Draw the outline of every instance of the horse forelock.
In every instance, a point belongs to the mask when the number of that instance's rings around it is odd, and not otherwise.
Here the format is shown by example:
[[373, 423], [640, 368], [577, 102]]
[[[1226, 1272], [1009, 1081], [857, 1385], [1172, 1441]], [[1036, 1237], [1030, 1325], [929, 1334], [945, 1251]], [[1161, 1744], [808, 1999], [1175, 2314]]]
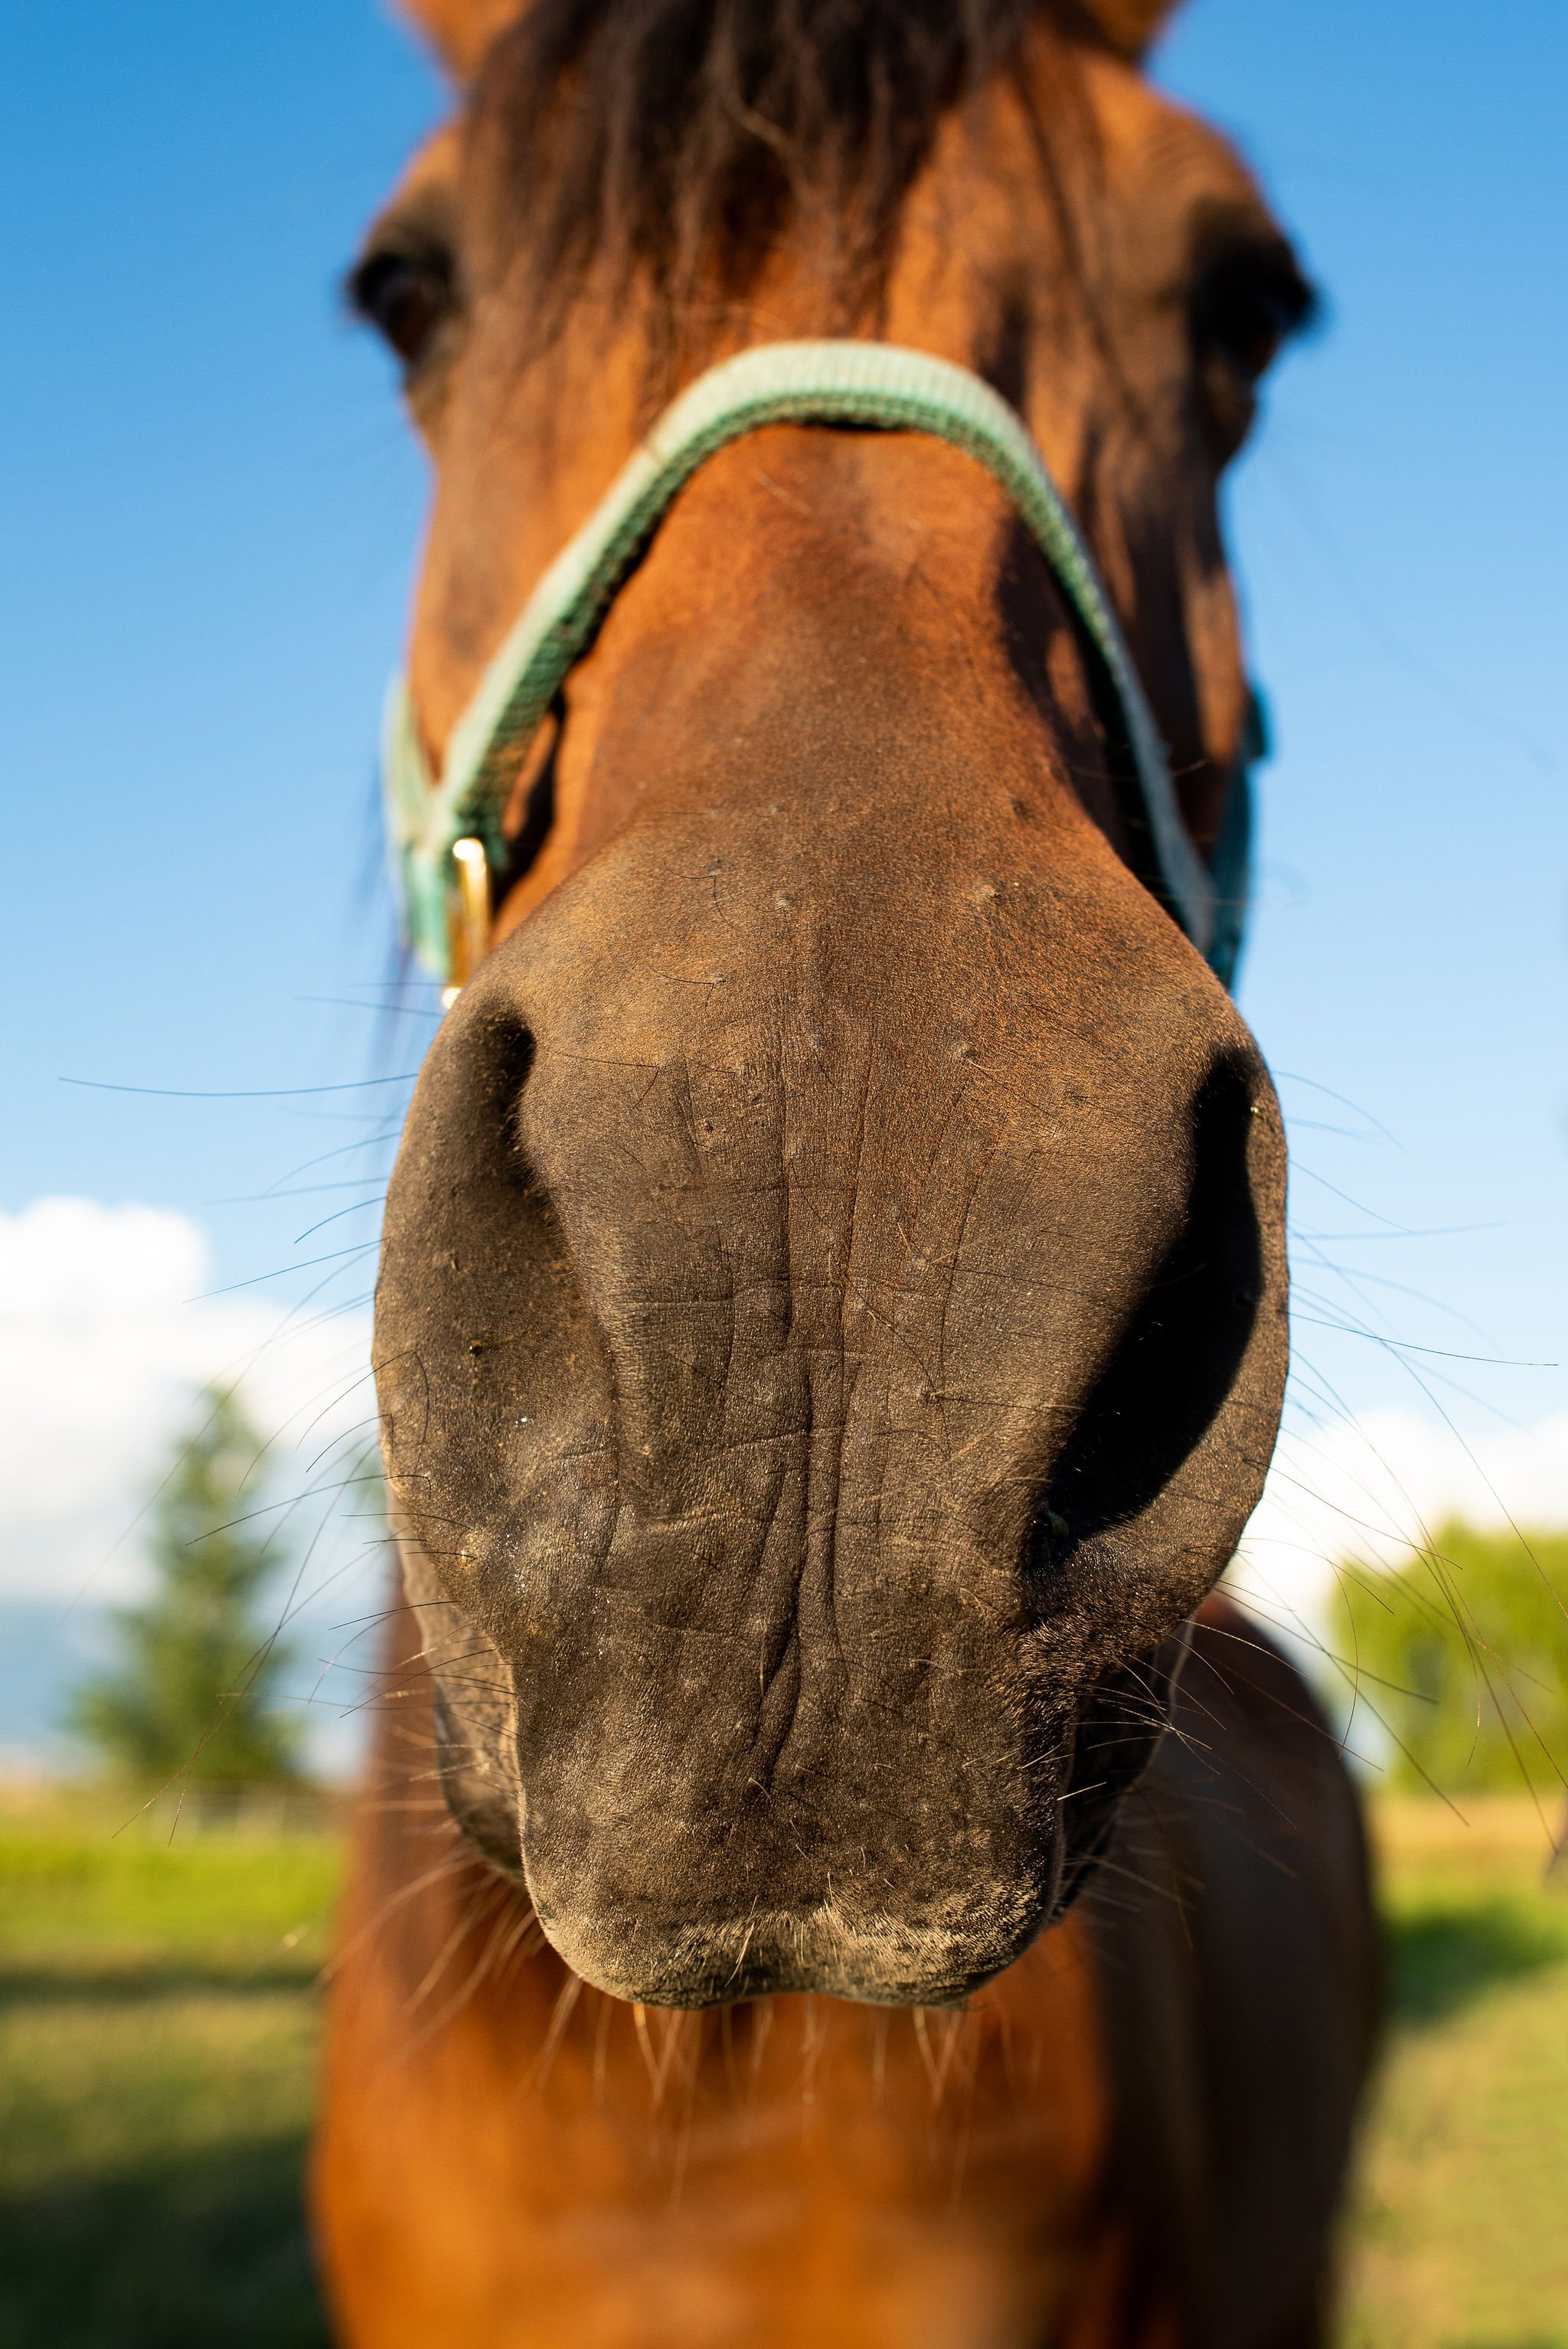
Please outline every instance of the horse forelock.
[[[747, 293], [787, 226], [803, 229], [837, 288], [846, 319], [875, 301], [894, 252], [902, 207], [947, 112], [1019, 63], [1028, 42], [1037, 64], [1022, 86], [1045, 148], [1092, 137], [1092, 119], [1070, 67], [1070, 51], [1084, 45], [1130, 53], [1134, 44], [1110, 37], [1106, 12], [1064, 0], [538, 0], [491, 46], [473, 92], [477, 129], [492, 145], [506, 191], [509, 235], [541, 307], [560, 314], [591, 266], [604, 260], [623, 285], [641, 275], [668, 315], [706, 295], [734, 298]], [[1156, 12], [1130, 3], [1120, 14], [1147, 18]]]

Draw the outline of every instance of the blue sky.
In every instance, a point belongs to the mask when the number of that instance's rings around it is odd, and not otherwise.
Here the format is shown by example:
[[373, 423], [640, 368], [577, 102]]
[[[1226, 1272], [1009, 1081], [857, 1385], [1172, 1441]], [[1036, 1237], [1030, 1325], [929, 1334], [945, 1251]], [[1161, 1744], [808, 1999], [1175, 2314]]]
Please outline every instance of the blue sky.
[[349, 1133], [332, 1103], [156, 1103], [65, 1088], [62, 1076], [208, 1090], [303, 1086], [370, 1072], [365, 1019], [309, 999], [362, 991], [385, 970], [387, 918], [372, 895], [371, 772], [376, 709], [401, 626], [424, 485], [378, 355], [340, 318], [335, 285], [365, 219], [442, 100], [434, 75], [371, 0], [147, 1], [133, 9], [85, 0], [4, 12], [0, 76], [9, 114], [0, 149], [8, 218], [27, 225], [16, 244], [0, 401], [5, 466], [0, 615], [13, 874], [4, 940], [12, 1004], [13, 1102], [0, 1170], [5, 1205], [58, 1189], [194, 1208], [212, 1222], [226, 1278], [264, 1270], [299, 1223], [208, 1204], [249, 1191]]
[[[211, 1234], [210, 1284], [255, 1283], [258, 1297], [363, 1296], [372, 1227], [351, 1190], [260, 1201], [258, 1192], [354, 1179], [375, 1156], [397, 1087], [276, 1096], [412, 1069], [428, 1025], [372, 1018], [389, 955], [370, 797], [377, 708], [400, 635], [425, 488], [381, 356], [339, 317], [335, 284], [362, 225], [443, 99], [431, 69], [373, 0], [50, 0], [0, 16], [7, 311], [0, 363], [0, 647], [8, 886], [0, 934], [7, 1000], [0, 1206], [13, 1215], [49, 1193], [181, 1212]], [[1330, 300], [1327, 330], [1284, 367], [1232, 496], [1233, 542], [1280, 750], [1264, 782], [1263, 885], [1241, 998], [1283, 1082], [1296, 1152], [1304, 1410], [1322, 1392], [1359, 1414], [1397, 1405], [1479, 1429], [1563, 1411], [1568, 1385], [1559, 1363], [1568, 1261], [1562, 1206], [1568, 1162], [1568, 825], [1562, 548], [1568, 537], [1561, 416], [1568, 357], [1560, 243], [1568, 197], [1568, 16], [1559, 1], [1192, 0], [1159, 60], [1160, 78], [1230, 129], [1257, 165]], [[65, 1080], [273, 1098], [175, 1099], [84, 1089]]]

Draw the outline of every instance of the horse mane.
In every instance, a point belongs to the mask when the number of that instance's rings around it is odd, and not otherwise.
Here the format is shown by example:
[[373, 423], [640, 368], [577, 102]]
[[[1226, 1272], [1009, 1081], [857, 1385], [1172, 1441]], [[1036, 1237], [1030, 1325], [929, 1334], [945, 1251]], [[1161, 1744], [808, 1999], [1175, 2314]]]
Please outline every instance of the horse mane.
[[901, 207], [945, 112], [1017, 60], [1029, 26], [1042, 23], [1074, 39], [1119, 47], [1102, 16], [1080, 0], [536, 0], [495, 46], [475, 97], [479, 123], [497, 140], [534, 297], [548, 309], [562, 304], [592, 264], [607, 257], [621, 285], [644, 277], [666, 316], [679, 316], [703, 291], [722, 300], [743, 295], [789, 219], [804, 227], [848, 316], [874, 295], [892, 252]]

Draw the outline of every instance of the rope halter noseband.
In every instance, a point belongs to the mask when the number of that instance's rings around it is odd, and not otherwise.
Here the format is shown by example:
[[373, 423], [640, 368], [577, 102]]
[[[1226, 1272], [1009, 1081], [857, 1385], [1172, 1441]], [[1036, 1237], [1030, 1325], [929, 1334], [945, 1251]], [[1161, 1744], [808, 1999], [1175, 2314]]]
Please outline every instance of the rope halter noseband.
[[[702, 374], [665, 412], [590, 518], [544, 574], [485, 671], [449, 738], [438, 782], [431, 776], [420, 745], [404, 678], [394, 679], [385, 715], [384, 776], [387, 826], [408, 944], [433, 977], [450, 989], [468, 977], [485, 950], [490, 921], [490, 875], [507, 863], [500, 822], [519, 761], [573, 665], [588, 647], [614, 595], [679, 491], [708, 457], [740, 436], [775, 423], [824, 424], [930, 433], [966, 451], [1001, 483], [1047, 559], [1099, 681], [1116, 737], [1109, 745], [1135, 870], [1228, 986], [1241, 945], [1250, 860], [1250, 781], [1245, 761], [1234, 781], [1212, 873], [1195, 852], [1176, 802], [1164, 750], [1096, 566], [1020, 416], [971, 371], [922, 352], [864, 340], [779, 343], [750, 348]], [[1256, 721], [1250, 730], [1248, 758], [1262, 751]]]

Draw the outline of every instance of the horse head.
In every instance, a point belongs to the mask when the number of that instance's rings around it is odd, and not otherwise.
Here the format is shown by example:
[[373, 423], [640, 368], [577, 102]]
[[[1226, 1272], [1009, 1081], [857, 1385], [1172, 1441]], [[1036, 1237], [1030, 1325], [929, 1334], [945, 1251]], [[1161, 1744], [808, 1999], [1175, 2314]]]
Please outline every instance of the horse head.
[[[488, 952], [450, 1009], [419, 1081], [387, 1206], [377, 1309], [377, 1371], [408, 1593], [434, 1671], [442, 1771], [451, 1806], [580, 1975], [628, 1999], [690, 2007], [797, 1988], [883, 2002], [950, 2001], [1006, 1967], [1068, 1901], [1161, 1730], [1186, 1624], [1231, 1557], [1270, 1461], [1286, 1365], [1283, 1135], [1269, 1078], [1228, 993], [1148, 882], [1084, 632], [1005, 487], [971, 455], [930, 434], [776, 422], [712, 453], [672, 502], [515, 766]], [[1021, 416], [1087, 539], [1164, 745], [1190, 850], [1213, 859], [1251, 707], [1216, 501], [1269, 357], [1311, 302], [1287, 243], [1232, 150], [1147, 84], [1137, 60], [1161, 11], [1138, 0], [870, 0], [850, 12], [807, 0], [418, 0], [461, 98], [372, 232], [354, 289], [401, 355], [437, 484], [411, 642], [408, 709], [432, 776], [496, 647], [675, 391], [750, 346], [830, 336], [913, 347], [979, 376]]]

